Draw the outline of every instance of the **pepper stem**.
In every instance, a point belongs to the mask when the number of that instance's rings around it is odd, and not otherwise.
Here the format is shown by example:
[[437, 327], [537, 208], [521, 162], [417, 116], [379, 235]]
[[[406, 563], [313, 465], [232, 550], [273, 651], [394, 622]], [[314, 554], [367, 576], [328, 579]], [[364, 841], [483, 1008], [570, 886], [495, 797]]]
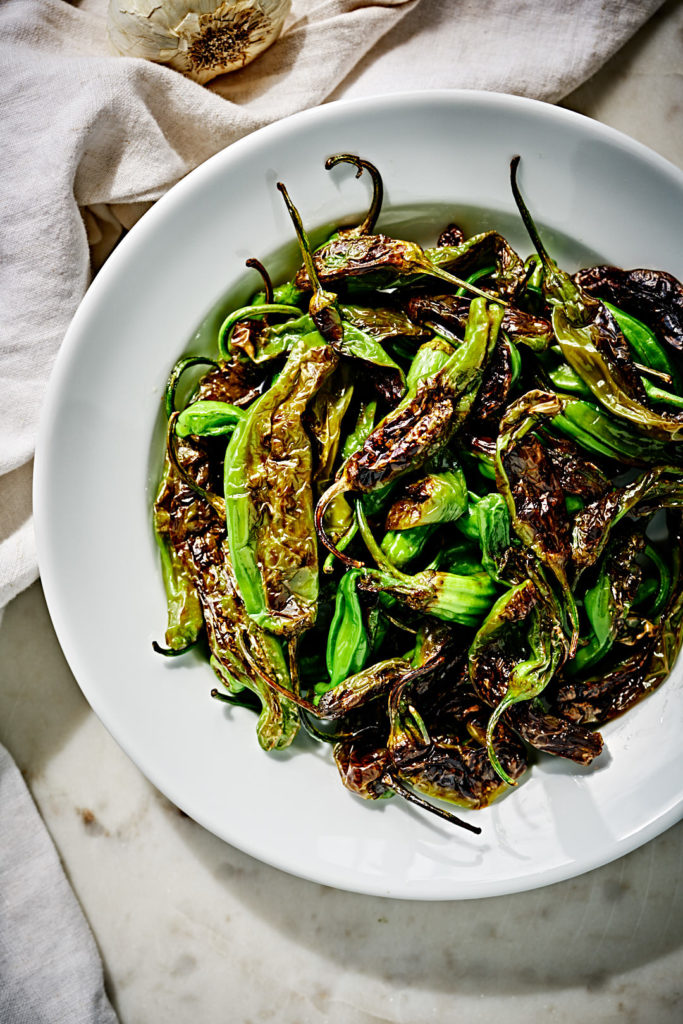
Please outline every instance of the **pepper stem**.
[[223, 693], [216, 688], [212, 688], [210, 692], [211, 697], [221, 702], [240, 707], [253, 711], [257, 711], [259, 709], [251, 702], [246, 700], [242, 700], [235, 696]]
[[285, 697], [293, 703], [317, 717], [321, 717], [319, 712], [313, 703], [302, 697], [265, 673], [255, 661], [248, 650], [242, 636], [238, 636], [238, 641], [241, 651], [245, 659], [261, 680], [267, 684], [269, 688], [277, 692]]
[[319, 279], [313, 257], [309, 240], [304, 229], [301, 217], [297, 209], [292, 202], [285, 185], [281, 182], [277, 182], [277, 187], [284, 199], [289, 214], [296, 232], [303, 262], [312, 288], [316, 296], [326, 296]]
[[413, 577], [403, 573], [390, 561], [377, 542], [369, 526], [361, 501], [357, 500], [355, 506], [355, 513], [361, 535], [368, 550], [379, 567], [399, 581], [413, 583]]
[[267, 314], [280, 314], [297, 318], [301, 317], [301, 311], [298, 307], [279, 303], [267, 303], [242, 307], [232, 312], [222, 323], [218, 335], [218, 347], [221, 357], [225, 360], [231, 359], [230, 340], [237, 324], [245, 320], [261, 319]]
[[492, 292], [479, 288], [475, 285], [445, 270], [434, 265], [427, 259], [424, 265], [426, 270], [429, 275], [445, 281], [451, 284], [457, 285], [459, 289], [469, 292], [490, 302], [506, 307], [510, 304], [498, 295]]
[[326, 510], [335, 498], [346, 491], [346, 482], [342, 476], [326, 490], [318, 501], [315, 511], [315, 525], [317, 534], [322, 544], [345, 565], [356, 568], [365, 568], [364, 564], [351, 558], [336, 547], [326, 531], [324, 525], [324, 518]]
[[303, 261], [313, 293], [309, 302], [309, 313], [326, 342], [339, 349], [343, 342], [343, 325], [334, 294], [323, 289], [318, 276], [309, 240], [304, 230], [300, 214], [292, 202], [285, 186], [282, 182], [277, 182], [277, 188], [282, 194], [297, 235]]
[[449, 822], [465, 829], [475, 834], [481, 834], [481, 828], [463, 820], [451, 812], [431, 803], [419, 796], [402, 783], [400, 779], [394, 774], [387, 772], [382, 776], [381, 781], [405, 800], [418, 806]]
[[257, 271], [261, 277], [264, 285], [265, 303], [272, 304], [274, 293], [272, 281], [267, 270], [261, 261], [256, 258], [250, 258], [245, 261], [246, 266]]
[[379, 170], [371, 163], [355, 155], [343, 153], [330, 156], [325, 162], [325, 168], [328, 170], [342, 162], [350, 163], [356, 166], [357, 170], [355, 178], [361, 177], [363, 170], [367, 170], [372, 179], [373, 193], [370, 207], [362, 223], [356, 228], [342, 232], [347, 236], [356, 236], [372, 234], [374, 228], [380, 213], [383, 201], [383, 182]]
[[488, 756], [492, 766], [501, 779], [509, 786], [517, 786], [517, 782], [509, 776], [502, 766], [495, 750], [493, 735], [496, 726], [501, 716], [506, 710], [517, 702], [517, 698], [514, 694], [508, 693], [499, 703], [492, 713], [487, 727], [486, 738], [486, 747]]
[[165, 409], [168, 420], [175, 411], [175, 395], [181, 377], [186, 369], [194, 365], [208, 365], [219, 371], [220, 367], [216, 360], [201, 356], [192, 356], [182, 357], [174, 366], [168, 379], [165, 392]]
[[176, 657], [184, 654], [195, 646], [198, 640], [194, 640], [180, 648], [176, 649], [162, 646], [156, 641], [152, 641], [152, 647], [155, 652], [166, 657]]
[[176, 445], [175, 425], [180, 414], [177, 412], [173, 412], [168, 422], [167, 435], [167, 453], [170, 461], [188, 487], [207, 502], [221, 518], [225, 518], [225, 502], [223, 498], [208, 491], [196, 482], [179, 460]]
[[546, 270], [553, 267], [553, 263], [541, 239], [538, 231], [520, 191], [517, 181], [517, 172], [521, 157], [517, 155], [512, 158], [510, 165], [510, 180], [512, 192], [521, 217], [533, 244]]

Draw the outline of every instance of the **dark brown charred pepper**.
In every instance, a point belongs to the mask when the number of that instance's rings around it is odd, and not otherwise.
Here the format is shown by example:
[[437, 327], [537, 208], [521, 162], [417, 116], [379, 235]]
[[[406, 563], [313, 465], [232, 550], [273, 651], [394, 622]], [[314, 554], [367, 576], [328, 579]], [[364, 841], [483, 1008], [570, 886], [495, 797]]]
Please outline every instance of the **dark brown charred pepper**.
[[626, 271], [614, 266], [603, 265], [579, 271], [573, 279], [579, 287], [589, 294], [608, 301], [643, 320], [673, 349], [683, 352], [683, 284], [670, 274], [662, 271], [646, 269], [637, 269]]

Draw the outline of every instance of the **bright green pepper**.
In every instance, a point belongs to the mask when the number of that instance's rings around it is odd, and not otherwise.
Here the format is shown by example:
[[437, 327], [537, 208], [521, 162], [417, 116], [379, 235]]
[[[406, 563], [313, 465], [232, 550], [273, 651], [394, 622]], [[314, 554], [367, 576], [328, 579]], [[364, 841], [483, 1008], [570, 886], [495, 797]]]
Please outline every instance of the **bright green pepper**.
[[248, 614], [262, 627], [276, 633], [293, 637], [315, 621], [318, 590], [318, 561], [313, 516], [313, 498], [310, 480], [312, 464], [311, 444], [301, 419], [308, 403], [337, 364], [337, 355], [317, 334], [303, 339], [293, 350], [278, 381], [249, 407], [247, 414], [233, 434], [225, 456], [224, 488], [228, 542], [236, 579]]
[[189, 405], [180, 413], [175, 423], [175, 433], [180, 437], [196, 436], [215, 437], [231, 434], [237, 424], [243, 421], [245, 417], [245, 411], [227, 402], [206, 400], [200, 400]]
[[323, 693], [335, 687], [350, 675], [354, 675], [363, 669], [370, 647], [363, 617], [363, 611], [357, 594], [357, 582], [360, 574], [358, 570], [350, 569], [342, 576], [337, 592], [334, 615], [328, 636], [326, 660], [330, 683], [316, 686], [316, 693]]

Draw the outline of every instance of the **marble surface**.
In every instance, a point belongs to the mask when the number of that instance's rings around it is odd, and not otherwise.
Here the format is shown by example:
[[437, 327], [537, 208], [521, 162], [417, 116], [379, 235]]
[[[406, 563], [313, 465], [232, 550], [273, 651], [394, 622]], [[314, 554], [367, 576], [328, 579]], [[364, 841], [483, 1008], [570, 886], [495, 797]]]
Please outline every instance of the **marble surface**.
[[[422, 904], [351, 895], [296, 879], [261, 864], [213, 837], [185, 816], [154, 789], [116, 745], [88, 707], [60, 652], [38, 583], [10, 604], [0, 624], [0, 737], [22, 770], [94, 933], [104, 961], [108, 991], [123, 1024], [202, 1022], [333, 1024], [386, 1022], [503, 1021], [626, 1021], [671, 1024], [683, 1018], [683, 824], [619, 861], [573, 880], [529, 893], [480, 901]], [[683, 7], [670, 1], [603, 71], [565, 100], [564, 104], [625, 131], [683, 167], [683, 140], [681, 136]]]

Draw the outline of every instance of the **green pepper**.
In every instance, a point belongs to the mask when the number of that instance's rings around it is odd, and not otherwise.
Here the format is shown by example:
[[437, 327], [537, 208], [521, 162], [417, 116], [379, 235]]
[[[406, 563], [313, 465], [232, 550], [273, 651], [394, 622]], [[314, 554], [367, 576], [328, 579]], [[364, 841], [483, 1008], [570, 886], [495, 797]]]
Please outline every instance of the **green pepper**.
[[[320, 539], [331, 550], [335, 550], [323, 527], [323, 517], [327, 506], [337, 495], [348, 491], [371, 493], [389, 484], [410, 470], [416, 469], [444, 447], [457, 427], [463, 422], [470, 410], [480, 384], [485, 362], [495, 347], [503, 309], [496, 305], [489, 308], [481, 300], [473, 299], [464, 342], [438, 371], [423, 376], [421, 352], [425, 345], [418, 351], [414, 364], [420, 361], [422, 366], [408, 373], [408, 393], [395, 409], [388, 413], [367, 439], [362, 448], [346, 461], [336, 481], [321, 498], [316, 510], [316, 525]], [[430, 349], [430, 359], [436, 354], [433, 345]]]
[[670, 445], [636, 433], [625, 423], [615, 420], [594, 403], [573, 399], [562, 402], [562, 409], [553, 418], [552, 423], [561, 433], [574, 439], [587, 450], [627, 464], [645, 464], [674, 462], [680, 457]]
[[434, 531], [434, 527], [426, 526], [417, 526], [417, 527], [398, 530], [389, 530], [382, 539], [381, 548], [393, 564], [400, 568], [406, 565], [419, 555], [423, 551]]
[[165, 498], [170, 492], [171, 463], [167, 456], [158, 495], [155, 503], [153, 519], [155, 536], [160, 554], [163, 580], [167, 598], [168, 622], [165, 636], [166, 650], [156, 643], [154, 647], [157, 652], [171, 655], [180, 654], [195, 644], [204, 625], [201, 603], [195, 586], [177, 548], [172, 539], [170, 517]]
[[474, 514], [477, 522], [482, 553], [482, 566], [495, 582], [503, 582], [500, 575], [500, 569], [503, 556], [510, 546], [510, 515], [505, 498], [497, 493], [492, 493], [483, 497], [474, 507]]
[[357, 451], [363, 444], [373, 429], [376, 415], [377, 403], [375, 399], [362, 402], [359, 409], [354, 429], [350, 432], [344, 442], [342, 449], [342, 458], [344, 461]]
[[233, 434], [225, 456], [224, 488], [228, 542], [238, 586], [249, 615], [262, 627], [281, 635], [294, 636], [315, 622], [318, 588], [318, 561], [313, 516], [311, 444], [301, 419], [308, 403], [337, 365], [336, 353], [317, 334], [303, 339], [293, 350], [278, 381], [249, 407], [246, 417]]
[[679, 375], [664, 346], [660, 343], [652, 330], [638, 319], [603, 299], [603, 303], [614, 317], [627, 340], [631, 349], [638, 361], [670, 377], [677, 392], [681, 392], [681, 384]]
[[227, 402], [207, 400], [201, 400], [191, 404], [181, 411], [175, 423], [175, 433], [182, 438], [190, 436], [203, 436], [213, 437], [231, 434], [237, 424], [243, 421], [245, 417], [245, 411]]
[[334, 615], [328, 635], [326, 661], [331, 683], [317, 686], [315, 691], [319, 694], [335, 687], [344, 679], [363, 670], [369, 651], [369, 642], [365, 627], [362, 608], [357, 593], [357, 584], [360, 570], [350, 569], [341, 577], [337, 592]]
[[429, 569], [411, 576], [399, 571], [376, 542], [368, 525], [361, 502], [356, 503], [356, 514], [361, 535], [379, 568], [375, 570], [362, 569], [361, 584], [362, 588], [378, 593], [387, 593], [411, 609], [443, 620], [476, 627], [496, 596], [496, 590], [488, 574], [484, 572], [461, 575]]
[[[466, 277], [467, 284], [473, 284], [482, 279], [494, 274], [496, 269], [495, 266], [486, 266], [475, 271]], [[456, 296], [462, 296], [466, 295], [466, 289], [462, 287], [455, 292]]]
[[221, 358], [228, 360], [231, 356], [231, 350], [230, 343], [232, 334], [236, 326], [246, 320], [256, 320], [263, 319], [266, 314], [286, 315], [291, 320], [298, 320], [302, 318], [301, 310], [296, 306], [276, 303], [270, 304], [263, 303], [239, 308], [228, 315], [220, 326], [218, 336], [218, 347]]
[[608, 345], [603, 344], [603, 331], [598, 321], [602, 303], [581, 290], [572, 280], [550, 257], [545, 249], [517, 185], [516, 174], [519, 157], [514, 157], [511, 166], [511, 183], [514, 197], [523, 220], [544, 267], [543, 291], [553, 307], [552, 322], [554, 332], [566, 361], [590, 389], [598, 401], [617, 418], [633, 423], [652, 438], [667, 441], [683, 441], [683, 419], [672, 415], [665, 416], [649, 408], [633, 395], [623, 367], [612, 357]]
[[426, 467], [432, 471], [403, 488], [398, 498], [393, 501], [386, 518], [386, 529], [394, 531], [401, 531], [429, 525], [456, 521], [464, 512], [468, 506], [467, 486], [464, 474], [456, 458], [446, 450]]

